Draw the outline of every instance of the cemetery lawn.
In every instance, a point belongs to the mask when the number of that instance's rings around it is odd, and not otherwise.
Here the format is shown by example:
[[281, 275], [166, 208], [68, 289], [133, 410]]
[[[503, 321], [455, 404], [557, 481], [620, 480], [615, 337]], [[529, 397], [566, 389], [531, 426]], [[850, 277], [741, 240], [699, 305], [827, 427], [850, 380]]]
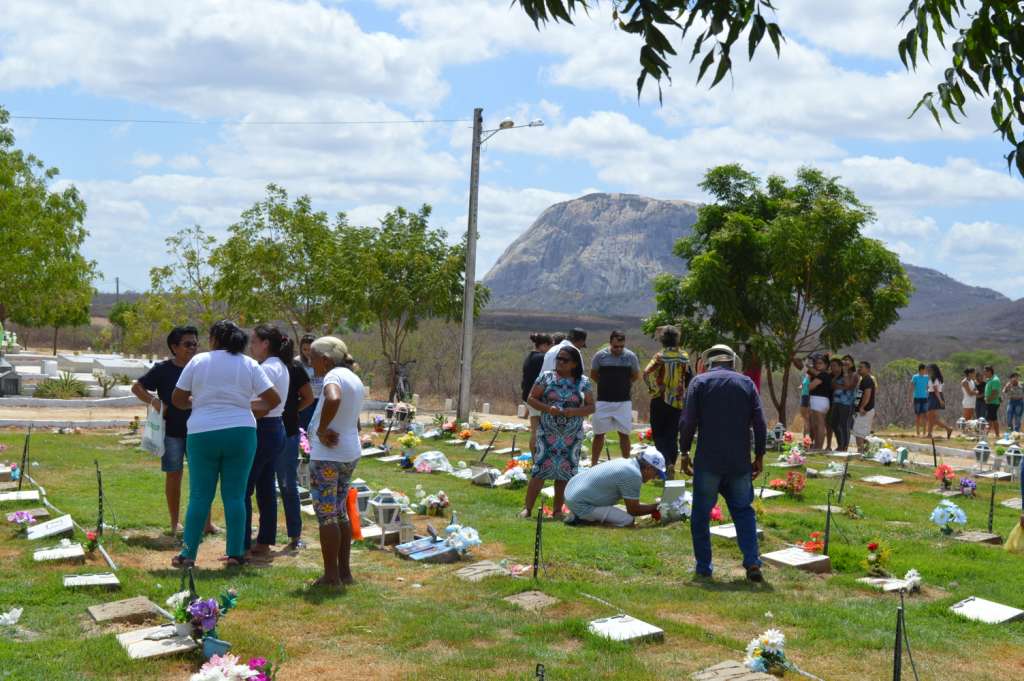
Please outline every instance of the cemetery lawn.
[[[859, 505], [866, 517], [861, 521], [840, 517], [832, 536], [833, 575], [816, 575], [766, 566], [766, 586], [746, 583], [735, 543], [715, 539], [716, 576], [712, 583], [695, 582], [688, 524], [628, 531], [544, 523], [544, 570], [539, 581], [496, 577], [475, 584], [458, 580], [453, 573], [460, 565], [419, 565], [359, 544], [353, 550], [354, 587], [338, 592], [305, 590], [304, 582], [320, 574], [315, 519], [304, 515], [304, 534], [310, 546], [296, 558], [280, 558], [270, 567], [197, 570], [197, 591], [210, 598], [231, 585], [239, 589], [239, 604], [218, 629], [239, 655], [275, 657], [282, 645], [287, 657], [279, 679], [532, 679], [536, 664], [545, 664], [548, 679], [683, 679], [696, 670], [727, 660], [741, 660], [748, 640], [770, 626], [785, 632], [789, 655], [800, 667], [828, 681], [890, 678], [897, 599], [857, 584], [868, 541], [879, 540], [893, 548], [890, 570], [898, 576], [915, 567], [923, 575], [925, 591], [907, 598], [907, 623], [914, 660], [922, 679], [1004, 679], [1024, 676], [1024, 623], [989, 625], [961, 621], [947, 608], [970, 595], [1024, 608], [1024, 558], [996, 546], [967, 544], [942, 536], [927, 518], [941, 498], [928, 492], [936, 486], [928, 468], [919, 475], [856, 461], [843, 503]], [[200, 666], [197, 656], [130, 662], [109, 628], [96, 627], [86, 613], [87, 606], [143, 594], [159, 605], [179, 587], [179, 573], [168, 566], [175, 549], [160, 533], [167, 521], [159, 462], [148, 454], [119, 445], [117, 435], [35, 433], [32, 438], [32, 476], [45, 487], [51, 502], [88, 527], [96, 518], [95, 458], [102, 467], [108, 500], [106, 521], [119, 527], [104, 538], [123, 585], [119, 592], [64, 590], [60, 578], [64, 573], [107, 571], [98, 554], [84, 567], [34, 564], [29, 543], [6, 524], [0, 531], [0, 611], [23, 606], [24, 613], [17, 627], [0, 627], [0, 680], [185, 679]], [[376, 489], [386, 486], [412, 494], [419, 483], [429, 492], [447, 491], [462, 522], [478, 529], [484, 542], [470, 558], [532, 562], [535, 523], [514, 518], [522, 503], [523, 490], [489, 490], [449, 476], [403, 473], [394, 465], [363, 459], [356, 473]], [[785, 498], [764, 501], [762, 551], [780, 549], [824, 527], [825, 515], [809, 506], [822, 503], [839, 479], [809, 479], [803, 501]], [[589, 620], [624, 612], [665, 629], [665, 643], [633, 645], [610, 643], [586, 633]], [[997, 489], [994, 531], [1006, 537], [1019, 513], [998, 504], [1020, 494], [1018, 483], [1003, 482]], [[968, 514], [968, 529], [986, 529], [990, 483], [979, 481], [977, 499], [955, 499]], [[501, 598], [536, 587], [560, 601], [538, 613], [524, 612]], [[904, 478], [903, 484], [878, 488], [859, 481], [862, 476], [880, 473]], [[23, 434], [0, 432], [8, 460], [20, 456]], [[216, 564], [216, 539], [200, 548], [201, 565]], [[479, 458], [479, 454], [442, 446], [451, 460]], [[660, 493], [654, 484], [644, 486], [645, 501]], [[810, 465], [824, 469], [824, 457], [811, 457]], [[503, 468], [504, 457], [490, 456], [489, 462]], [[771, 477], [784, 477], [785, 470], [769, 469]], [[614, 604], [609, 608], [584, 593]], [[5, 504], [4, 514], [20, 506]]]

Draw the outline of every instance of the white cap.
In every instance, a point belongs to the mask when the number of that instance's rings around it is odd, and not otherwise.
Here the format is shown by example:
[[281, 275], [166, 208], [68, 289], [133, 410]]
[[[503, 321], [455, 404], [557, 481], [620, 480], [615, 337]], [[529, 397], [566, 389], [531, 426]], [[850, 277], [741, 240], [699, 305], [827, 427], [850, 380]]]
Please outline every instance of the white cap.
[[649, 465], [656, 469], [661, 479], [666, 479], [667, 475], [666, 471], [665, 460], [663, 456], [658, 450], [653, 447], [648, 447], [640, 453], [638, 457], [640, 461]]

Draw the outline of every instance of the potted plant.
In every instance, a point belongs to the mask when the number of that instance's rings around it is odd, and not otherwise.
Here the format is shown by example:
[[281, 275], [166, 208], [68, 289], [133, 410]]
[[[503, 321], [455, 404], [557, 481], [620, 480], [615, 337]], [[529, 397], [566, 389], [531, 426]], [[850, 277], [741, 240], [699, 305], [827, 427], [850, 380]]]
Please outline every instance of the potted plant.
[[781, 631], [774, 629], [769, 629], [750, 641], [746, 649], [745, 666], [752, 671], [770, 674], [777, 677], [783, 677], [787, 671], [796, 669], [787, 659], [785, 653], [785, 636]]
[[943, 534], [950, 535], [957, 529], [955, 526], [963, 527], [967, 523], [966, 513], [955, 504], [947, 499], [940, 502], [938, 506], [934, 509], [929, 519], [938, 526]]
[[948, 464], [943, 463], [936, 467], [934, 474], [935, 478], [940, 481], [943, 490], [947, 490], [951, 489], [951, 483], [955, 477], [955, 473], [952, 467]]

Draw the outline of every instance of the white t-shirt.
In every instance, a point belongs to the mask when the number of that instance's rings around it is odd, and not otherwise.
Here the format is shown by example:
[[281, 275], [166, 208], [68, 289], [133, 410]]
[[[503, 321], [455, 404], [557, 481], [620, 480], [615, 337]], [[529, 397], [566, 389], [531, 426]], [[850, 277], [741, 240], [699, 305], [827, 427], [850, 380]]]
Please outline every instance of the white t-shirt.
[[[358, 428], [358, 420], [362, 407], [364, 392], [363, 384], [356, 374], [344, 367], [336, 367], [324, 376], [324, 396], [318, 402], [309, 426], [309, 438], [311, 446], [310, 459], [340, 462], [349, 462], [357, 460], [361, 457], [361, 446]], [[326, 427], [340, 434], [338, 444], [333, 447], [329, 447], [322, 443], [316, 433], [320, 429], [321, 415], [326, 399], [326, 387], [332, 384], [337, 385], [341, 392], [341, 403], [332, 421]]]
[[[278, 406], [268, 412], [265, 417], [281, 417], [283, 413], [288, 394], [289, 386], [289, 371], [286, 365], [277, 357], [271, 357], [267, 358], [260, 366], [272, 383], [281, 400]], [[254, 400], [258, 393], [253, 396]]]
[[274, 386], [260, 365], [253, 358], [240, 354], [231, 354], [222, 349], [195, 355], [184, 368], [175, 387], [192, 393], [192, 411], [188, 421], [188, 432], [192, 434], [238, 427], [257, 427], [251, 407], [252, 396], [261, 394]]

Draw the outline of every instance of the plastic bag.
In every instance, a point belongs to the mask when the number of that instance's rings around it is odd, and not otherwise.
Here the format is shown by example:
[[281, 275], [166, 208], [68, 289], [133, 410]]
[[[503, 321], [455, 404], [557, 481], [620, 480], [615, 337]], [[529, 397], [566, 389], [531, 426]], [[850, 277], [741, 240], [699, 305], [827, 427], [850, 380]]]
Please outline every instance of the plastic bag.
[[163, 456], [165, 450], [164, 447], [165, 425], [162, 410], [157, 410], [151, 404], [147, 409], [147, 415], [140, 447], [145, 450], [156, 456]]
[[1012, 553], [1024, 553], [1024, 530], [1018, 522], [1014, 526], [1007, 540], [1004, 545], [1004, 549]]

